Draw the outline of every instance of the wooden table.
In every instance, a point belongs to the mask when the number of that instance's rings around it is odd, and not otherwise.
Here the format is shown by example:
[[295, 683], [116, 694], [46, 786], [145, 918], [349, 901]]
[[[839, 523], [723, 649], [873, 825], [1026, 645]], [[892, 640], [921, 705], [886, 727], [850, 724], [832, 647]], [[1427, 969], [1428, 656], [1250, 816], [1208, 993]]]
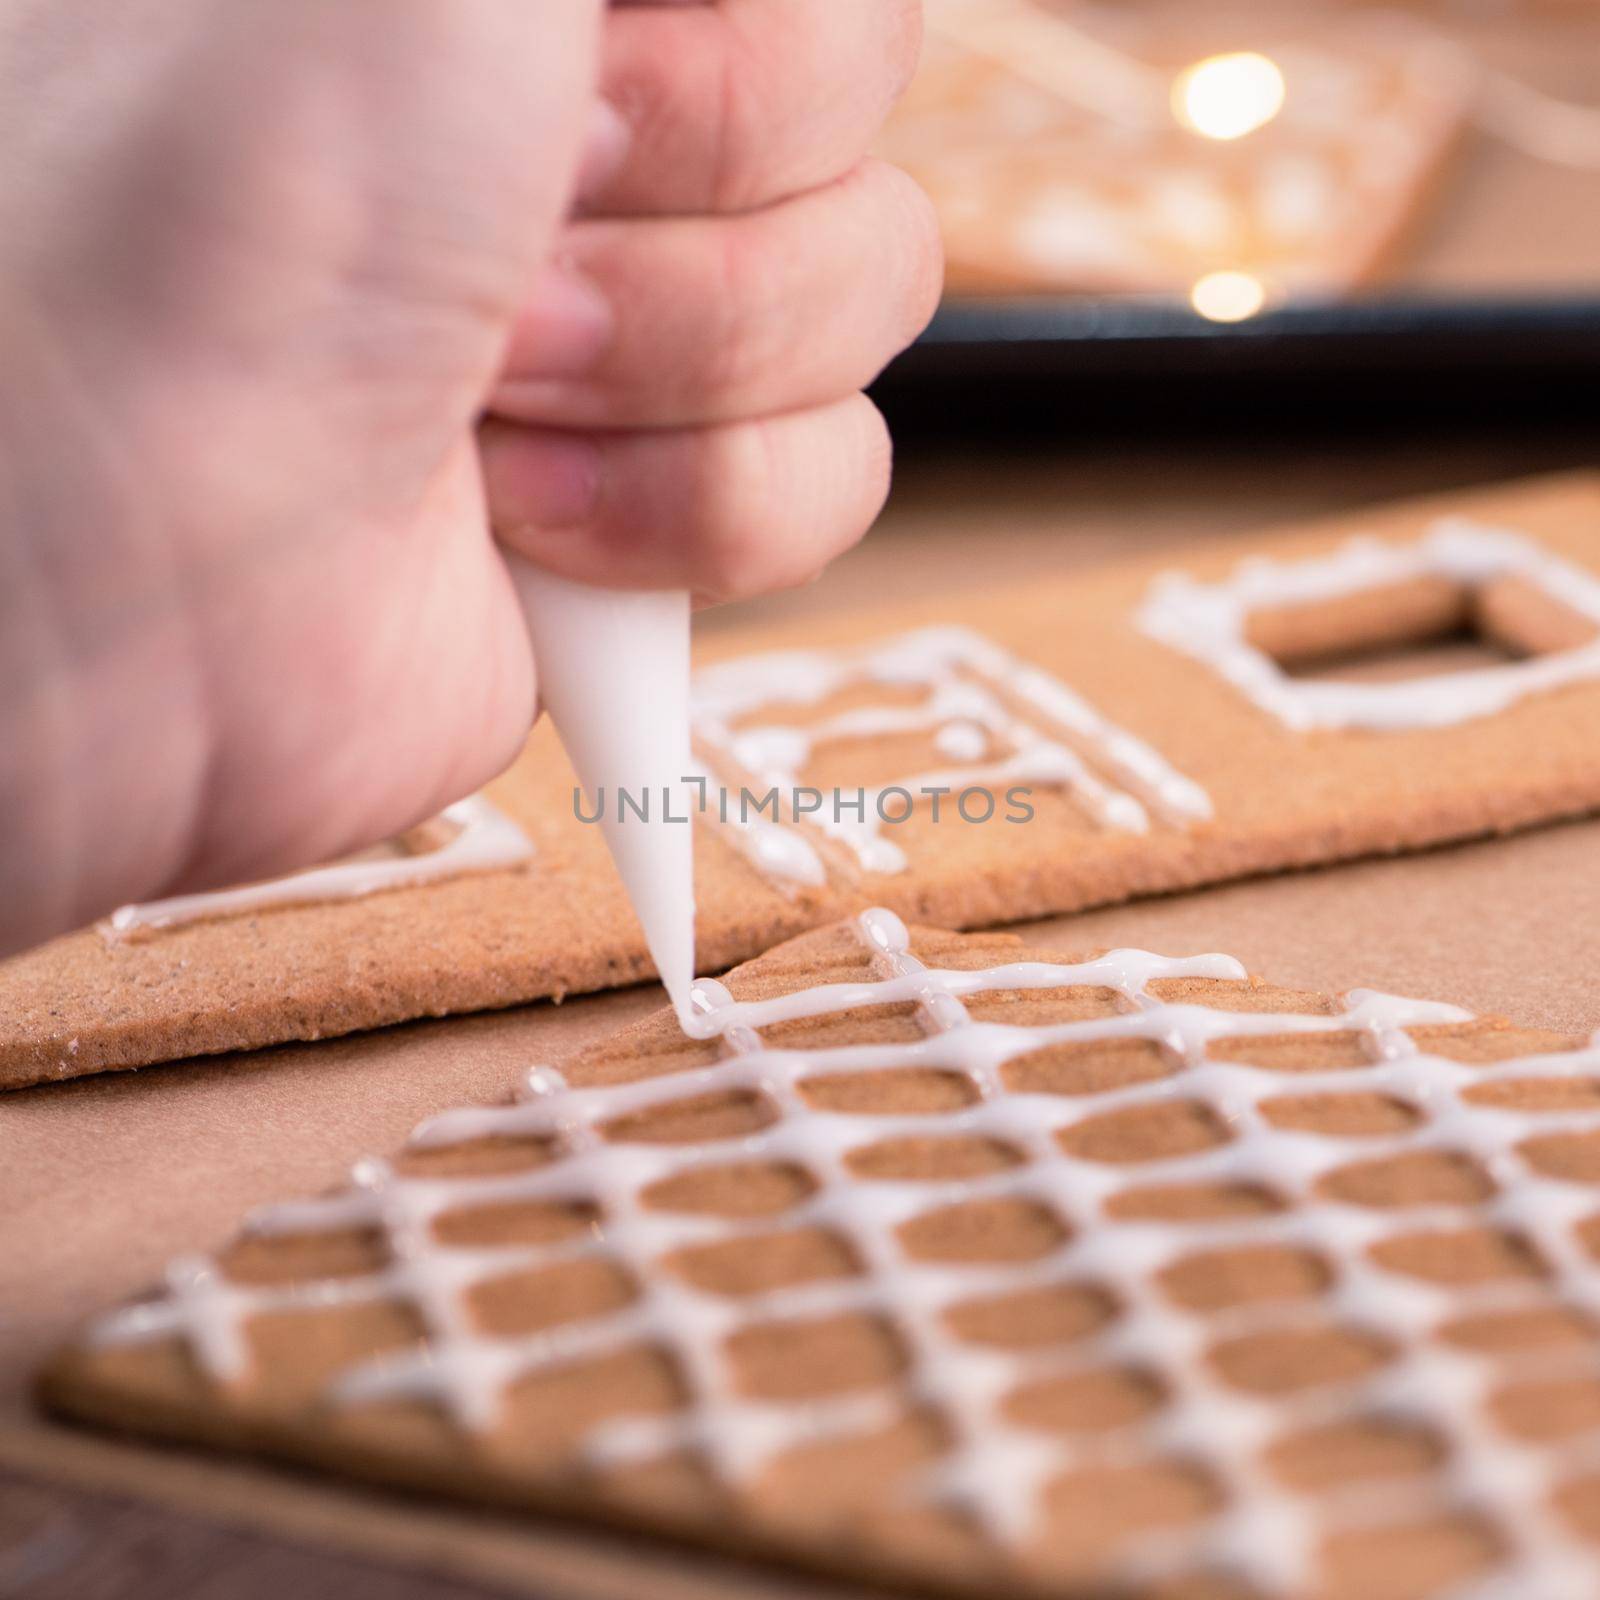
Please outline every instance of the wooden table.
[[[377, 1035], [26, 1091], [0, 1101], [0, 1213], [8, 1218], [8, 1244], [0, 1263], [0, 1596], [5, 1600], [179, 1599], [458, 1600], [501, 1592], [573, 1597], [810, 1596], [841, 1591], [595, 1538], [394, 1502], [276, 1474], [68, 1434], [31, 1421], [24, 1394], [28, 1371], [77, 1318], [147, 1283], [170, 1254], [215, 1245], [249, 1204], [326, 1187], [362, 1152], [391, 1145], [426, 1111], [508, 1089], [521, 1066], [637, 1017], [656, 1003], [654, 991], [636, 990], [483, 1018], [424, 1023]], [[1403, 494], [1595, 461], [1593, 419], [1467, 434], [1391, 427], [1355, 441], [1319, 426], [1284, 439], [1217, 431], [1167, 445], [1109, 438], [1067, 447], [908, 454], [891, 509], [873, 538], [810, 588], [744, 608], [739, 621], [869, 607], [882, 593], [938, 595], [1102, 558], [1124, 549], [1157, 547]], [[1204, 941], [1294, 981], [1356, 982], [1390, 976], [1397, 990], [1446, 982], [1454, 917], [1406, 887], [1452, 873], [1465, 894], [1492, 895], [1502, 914], [1472, 931], [1485, 970], [1455, 997], [1570, 1026], [1600, 1023], [1600, 994], [1574, 993], [1541, 957], [1569, 928], [1600, 926], [1600, 823], [1403, 862], [1371, 864], [1090, 914], [1072, 925], [1075, 942]], [[205, 1214], [163, 1187], [161, 1129], [179, 1124], [210, 1129]], [[1382, 972], [1356, 970], [1370, 957], [1348, 938], [1309, 948], [1286, 935], [1318, 923], [1347, 927], [1367, 894], [1390, 894], [1404, 913], [1385, 920]], [[736, 620], [707, 616], [708, 633]]]

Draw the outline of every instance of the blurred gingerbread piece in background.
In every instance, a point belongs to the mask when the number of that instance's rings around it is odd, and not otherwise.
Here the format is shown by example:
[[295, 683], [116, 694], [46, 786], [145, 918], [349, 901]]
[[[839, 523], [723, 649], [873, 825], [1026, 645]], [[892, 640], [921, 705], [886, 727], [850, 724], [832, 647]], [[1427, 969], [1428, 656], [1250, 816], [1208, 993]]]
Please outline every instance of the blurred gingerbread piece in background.
[[1240, 320], [1280, 299], [1341, 294], [1373, 277], [1422, 206], [1467, 122], [1476, 79], [1471, 56], [1441, 36], [1392, 17], [1367, 17], [1332, 28], [1289, 27], [1251, 49], [1235, 48], [1237, 29], [1217, 31], [1214, 52], [1172, 28], [1140, 29], [1137, 16], [1027, 0], [931, 0], [924, 66], [886, 135], [885, 152], [924, 184], [941, 212], [954, 293], [1042, 291], [1182, 296], [1215, 320]]

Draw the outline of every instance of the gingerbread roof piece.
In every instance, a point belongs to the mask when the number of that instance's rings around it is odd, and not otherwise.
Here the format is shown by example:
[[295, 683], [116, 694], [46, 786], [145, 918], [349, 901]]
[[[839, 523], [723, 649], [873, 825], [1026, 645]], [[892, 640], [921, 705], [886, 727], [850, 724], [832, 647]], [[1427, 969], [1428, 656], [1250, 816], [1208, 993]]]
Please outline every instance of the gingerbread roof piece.
[[1146, 1594], [1389, 1595], [1588, 1593], [1600, 1579], [1594, 1330], [1600, 1307], [1600, 1051], [1593, 1043], [1368, 990], [1336, 996], [1264, 984], [1224, 955], [1038, 954], [1010, 938], [912, 930], [883, 909], [795, 940], [701, 991], [705, 1039], [686, 1039], [665, 1011], [531, 1078], [515, 1104], [436, 1117], [391, 1161], [361, 1163], [349, 1190], [261, 1211], [217, 1258], [176, 1263], [164, 1291], [93, 1324], [45, 1377], [48, 1401], [68, 1415], [492, 1505], [573, 1513], [792, 1562], [965, 1592], [1079, 1593], [1108, 1581]]

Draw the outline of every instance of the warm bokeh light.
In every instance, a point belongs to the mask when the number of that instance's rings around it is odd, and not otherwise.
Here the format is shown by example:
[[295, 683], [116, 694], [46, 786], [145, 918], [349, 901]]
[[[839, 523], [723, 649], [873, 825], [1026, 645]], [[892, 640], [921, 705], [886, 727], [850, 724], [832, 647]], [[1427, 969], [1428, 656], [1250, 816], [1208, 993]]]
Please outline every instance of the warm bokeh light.
[[1281, 111], [1287, 90], [1281, 69], [1268, 57], [1256, 52], [1236, 52], [1206, 58], [1184, 69], [1175, 80], [1172, 92], [1172, 113], [1182, 125], [1205, 137], [1216, 140], [1235, 140], [1269, 123]]
[[1254, 316], [1262, 310], [1266, 300], [1265, 288], [1259, 279], [1245, 272], [1226, 270], [1209, 273], [1195, 282], [1190, 291], [1190, 300], [1193, 307], [1201, 316], [1216, 322], [1241, 322]]

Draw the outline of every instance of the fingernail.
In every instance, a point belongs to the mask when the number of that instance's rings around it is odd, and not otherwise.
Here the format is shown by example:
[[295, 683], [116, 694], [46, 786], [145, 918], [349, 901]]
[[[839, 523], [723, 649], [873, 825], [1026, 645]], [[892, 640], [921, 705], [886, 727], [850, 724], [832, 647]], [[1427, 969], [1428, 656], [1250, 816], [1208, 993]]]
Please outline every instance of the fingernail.
[[575, 378], [592, 371], [609, 347], [614, 330], [614, 316], [610, 303], [594, 283], [564, 263], [545, 266], [536, 279], [515, 328], [505, 377], [518, 379]]
[[506, 530], [511, 542], [581, 526], [593, 520], [601, 493], [602, 459], [600, 449], [591, 441], [569, 435], [517, 429], [504, 437], [485, 456], [485, 472], [492, 519], [497, 528]]
[[590, 110], [584, 144], [580, 157], [574, 197], [580, 202], [592, 201], [607, 187], [620, 171], [626, 159], [632, 138], [631, 127], [620, 111], [604, 98], [596, 100]]

